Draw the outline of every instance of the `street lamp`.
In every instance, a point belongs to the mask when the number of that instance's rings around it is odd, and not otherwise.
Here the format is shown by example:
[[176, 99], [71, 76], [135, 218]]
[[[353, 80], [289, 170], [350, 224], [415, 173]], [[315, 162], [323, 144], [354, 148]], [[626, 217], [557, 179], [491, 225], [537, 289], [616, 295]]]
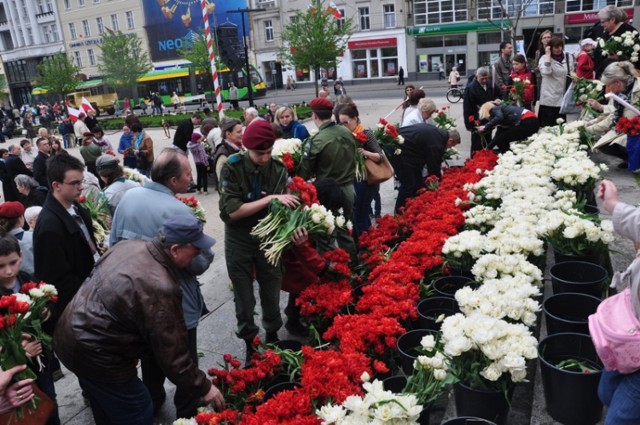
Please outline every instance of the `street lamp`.
[[249, 103], [250, 107], [254, 107], [252, 86], [251, 75], [249, 65], [248, 45], [246, 37], [245, 21], [244, 17], [246, 12], [247, 16], [251, 12], [256, 12], [267, 11], [263, 8], [243, 8], [245, 9], [229, 10], [225, 11], [228, 13], [237, 13], [241, 14], [242, 28], [244, 48], [245, 60], [245, 66], [247, 77], [247, 83], [248, 95]]

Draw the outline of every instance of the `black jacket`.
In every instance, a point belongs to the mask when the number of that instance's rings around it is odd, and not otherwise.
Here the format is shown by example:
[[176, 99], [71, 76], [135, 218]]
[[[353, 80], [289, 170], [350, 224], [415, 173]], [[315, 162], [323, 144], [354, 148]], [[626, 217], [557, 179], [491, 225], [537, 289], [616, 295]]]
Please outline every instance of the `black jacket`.
[[[599, 44], [594, 48], [593, 55], [595, 66], [596, 78], [599, 79], [606, 68], [610, 64], [614, 62], [628, 60], [630, 59], [622, 55], [616, 59], [603, 56], [602, 49]], [[637, 30], [634, 27], [627, 23], [623, 23], [613, 34], [609, 34], [609, 33], [603, 30], [601, 38], [606, 41], [615, 36], [620, 36], [627, 31], [632, 32]]]
[[[53, 285], [57, 288], [59, 298], [52, 311], [55, 322], [76, 293], [85, 279], [90, 275], [94, 265], [94, 259], [89, 245], [83, 234], [79, 225], [53, 195], [49, 193], [38, 218], [33, 237], [34, 251], [34, 265], [36, 278]], [[92, 220], [88, 212], [78, 204], [74, 203], [75, 207], [90, 233], [92, 239], [95, 245], [92, 228]]]
[[2, 182], [3, 186], [5, 201], [18, 201], [19, 197], [19, 194], [16, 187], [15, 182], [9, 173], [5, 162], [0, 160], [0, 181]]
[[497, 105], [490, 111], [491, 118], [488, 123], [485, 124], [485, 132], [488, 132], [492, 130], [497, 126], [506, 127], [513, 127], [519, 124], [524, 110], [525, 108], [515, 105]]
[[190, 118], [180, 123], [176, 130], [174, 134], [173, 144], [185, 152], [187, 152], [187, 145], [191, 140], [192, 135], [194, 130], [194, 126], [192, 121]]
[[487, 91], [484, 90], [477, 80], [474, 79], [466, 88], [463, 99], [463, 119], [467, 130], [471, 131], [475, 131], [475, 124], [469, 121], [469, 117], [474, 116], [473, 120], [478, 119], [478, 113], [480, 106], [485, 103], [499, 98], [499, 94], [497, 94], [491, 84], [487, 83]]
[[37, 180], [39, 184], [48, 188], [48, 184], [46, 172], [47, 168], [46, 167], [46, 162], [49, 156], [43, 152], [39, 152], [37, 156], [35, 157], [32, 168], [33, 172], [33, 177]]
[[441, 176], [441, 166], [447, 143], [449, 133], [430, 124], [421, 123], [400, 128], [399, 132], [404, 138], [404, 142], [401, 146], [401, 152], [399, 160], [393, 167], [400, 166], [406, 169], [415, 170], [421, 169], [426, 165], [429, 175]]
[[27, 168], [25, 164], [22, 160], [20, 156], [12, 154], [9, 155], [5, 162], [7, 170], [12, 179], [16, 176], [20, 174], [24, 174], [29, 176], [33, 176], [32, 172]]

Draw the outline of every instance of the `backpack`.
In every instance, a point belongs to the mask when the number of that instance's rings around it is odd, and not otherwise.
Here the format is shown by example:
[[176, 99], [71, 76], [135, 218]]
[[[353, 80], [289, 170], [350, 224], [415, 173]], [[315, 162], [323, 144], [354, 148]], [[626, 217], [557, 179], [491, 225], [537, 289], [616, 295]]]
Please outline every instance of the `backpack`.
[[617, 371], [623, 374], [632, 373], [640, 369], [640, 323], [633, 307], [631, 297], [631, 288], [626, 288], [625, 290], [602, 301], [595, 314], [589, 316], [589, 330], [598, 355], [606, 369], [612, 371]]

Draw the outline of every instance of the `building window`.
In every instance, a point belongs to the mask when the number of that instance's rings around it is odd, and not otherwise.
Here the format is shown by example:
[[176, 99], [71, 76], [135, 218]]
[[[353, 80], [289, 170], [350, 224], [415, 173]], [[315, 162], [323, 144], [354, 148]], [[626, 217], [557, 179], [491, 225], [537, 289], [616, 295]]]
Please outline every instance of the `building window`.
[[467, 0], [415, 0], [414, 9], [415, 25], [436, 24], [452, 22], [467, 21]]
[[393, 4], [386, 4], [388, 5], [383, 5], [384, 25], [385, 30], [386, 29], [395, 28], [396, 26], [395, 5]]
[[57, 26], [56, 24], [51, 24], [51, 27], [52, 41], [55, 42], [59, 41]]
[[43, 25], [42, 27], [42, 31], [44, 35], [44, 39], [46, 43], [49, 43], [51, 40], [51, 34], [48, 26], [47, 25]]
[[358, 79], [384, 77], [396, 76], [398, 69], [398, 58], [397, 47], [391, 47], [387, 48], [367, 49], [351, 50], [352, 62], [352, 70], [354, 78]]
[[267, 42], [270, 42], [274, 40], [273, 30], [272, 21], [270, 20], [265, 20], [264, 23], [265, 34], [265, 38]]
[[64, 6], [65, 10], [69, 10], [70, 8], [70, 0], [64, 0]]
[[95, 66], [96, 64], [96, 60], [95, 56], [94, 51], [93, 49], [88, 49], [87, 51], [89, 60], [89, 64], [92, 66]]
[[84, 7], [85, 5], [85, 0], [78, 0], [78, 6], [80, 7]]
[[95, 4], [99, 4], [100, 2], [100, 0], [93, 0], [94, 5]]
[[74, 23], [70, 23], [68, 24], [70, 36], [71, 39], [77, 39], [77, 35]]
[[104, 32], [104, 27], [103, 18], [101, 17], [97, 17], [96, 20], [98, 34], [103, 34]]
[[127, 29], [131, 30], [135, 28], [133, 13], [132, 11], [127, 11], [126, 14], [127, 25]]
[[74, 54], [74, 58], [76, 65], [76, 66], [81, 67], [83, 66], [82, 63], [81, 53], [79, 51], [75, 51]]
[[566, 0], [566, 12], [575, 12], [586, 11], [599, 10], [603, 8], [608, 5], [614, 5], [617, 7], [629, 7], [633, 6], [633, 0]]
[[358, 10], [359, 20], [360, 26], [360, 30], [369, 30], [370, 28], [370, 19], [369, 8], [367, 7], [359, 7]]
[[90, 28], [88, 20], [83, 20], [82, 22], [83, 28], [83, 32], [85, 37], [89, 37], [91, 35], [90, 30]]
[[45, 9], [44, 0], [38, 0], [37, 5], [39, 15], [45, 12]]
[[119, 30], [119, 26], [117, 14], [112, 14], [111, 17], [111, 21], [112, 29], [113, 31], [117, 31]]
[[52, 0], [46, 0], [46, 11], [49, 12], [53, 12], [53, 7]]
[[534, 0], [526, 2], [517, 2], [507, 3], [504, 11], [508, 14], [503, 17], [503, 7], [505, 4], [502, 0], [478, 0], [478, 19], [489, 19], [516, 18], [524, 16], [552, 15], [554, 11], [554, 0]]

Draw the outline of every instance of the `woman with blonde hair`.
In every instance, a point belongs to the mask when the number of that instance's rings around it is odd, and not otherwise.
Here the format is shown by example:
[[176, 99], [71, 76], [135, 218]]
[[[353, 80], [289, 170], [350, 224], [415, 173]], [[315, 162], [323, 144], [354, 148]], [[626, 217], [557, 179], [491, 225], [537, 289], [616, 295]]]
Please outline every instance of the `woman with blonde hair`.
[[275, 116], [275, 122], [281, 126], [284, 139], [294, 138], [299, 139], [302, 141], [309, 137], [309, 133], [305, 126], [298, 121], [295, 111], [291, 108], [287, 106], [283, 106], [276, 111]]
[[477, 127], [477, 131], [482, 132], [491, 132], [494, 128], [498, 129], [496, 133], [488, 147], [490, 149], [495, 147], [501, 153], [507, 152], [510, 148], [510, 143], [524, 140], [536, 133], [539, 129], [539, 124], [535, 113], [523, 107], [515, 105], [498, 105], [494, 102], [486, 102], [480, 107], [479, 114], [480, 120], [489, 120], [485, 125]]

